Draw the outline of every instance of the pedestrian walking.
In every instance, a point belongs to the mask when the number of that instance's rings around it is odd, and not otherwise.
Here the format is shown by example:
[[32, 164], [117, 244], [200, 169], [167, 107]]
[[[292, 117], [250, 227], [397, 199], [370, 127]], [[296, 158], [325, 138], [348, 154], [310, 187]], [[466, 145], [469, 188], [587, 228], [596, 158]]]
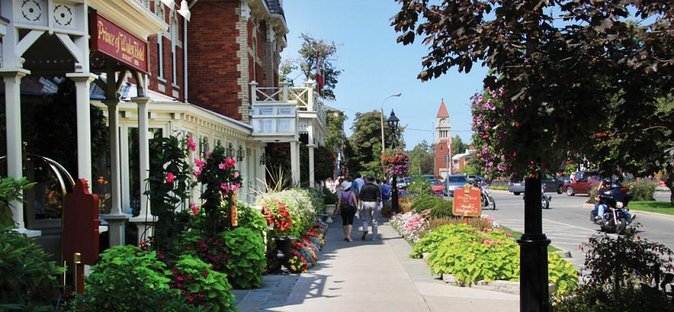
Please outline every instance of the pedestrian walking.
[[352, 184], [349, 180], [345, 180], [339, 185], [337, 208], [334, 215], [340, 214], [342, 219], [344, 236], [344, 241], [350, 242], [354, 218], [356, 211], [357, 199], [355, 193], [350, 190]]
[[381, 193], [373, 175], [368, 175], [365, 180], [365, 184], [361, 189], [359, 195], [360, 208], [359, 215], [362, 222], [362, 231], [361, 240], [365, 240], [367, 236], [369, 227], [372, 226], [372, 238], [373, 240], [377, 239], [378, 231], [378, 227], [376, 215], [376, 210], [381, 201]]

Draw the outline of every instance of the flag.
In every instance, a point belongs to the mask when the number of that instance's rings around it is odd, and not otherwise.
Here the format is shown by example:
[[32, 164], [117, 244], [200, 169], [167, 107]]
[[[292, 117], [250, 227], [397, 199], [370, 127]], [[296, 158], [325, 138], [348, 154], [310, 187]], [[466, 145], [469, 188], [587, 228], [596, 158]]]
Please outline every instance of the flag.
[[322, 95], [322, 92], [325, 81], [325, 79], [321, 72], [320, 63], [321, 63], [320, 54], [317, 53], [316, 64], [316, 69], [315, 78], [317, 86], [317, 91], [319, 95]]

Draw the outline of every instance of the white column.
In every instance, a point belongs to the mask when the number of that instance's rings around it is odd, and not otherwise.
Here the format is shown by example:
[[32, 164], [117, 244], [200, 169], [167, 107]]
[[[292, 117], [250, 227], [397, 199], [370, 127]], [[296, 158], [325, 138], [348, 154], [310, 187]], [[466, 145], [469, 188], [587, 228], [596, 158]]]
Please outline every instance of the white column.
[[118, 122], [118, 105], [119, 101], [116, 99], [102, 101], [108, 106], [108, 114], [110, 145], [111, 176], [110, 180], [111, 188], [111, 213], [103, 218], [109, 223], [109, 240], [110, 246], [124, 245], [125, 241], [125, 223], [128, 218], [128, 216], [122, 212], [121, 203], [121, 184], [120, 161], [120, 144]]
[[[6, 127], [7, 153], [7, 175], [16, 179], [23, 177], [23, 166], [22, 162], [23, 158], [22, 134], [21, 129], [21, 104], [20, 89], [21, 79], [30, 73], [28, 70], [18, 68], [14, 69], [2, 70], [0, 72], [4, 78], [5, 92]], [[23, 202], [15, 200], [10, 203], [13, 221], [16, 226], [16, 230], [23, 233], [27, 233], [24, 220]], [[39, 231], [29, 236], [40, 236]]]
[[308, 144], [309, 172], [309, 187], [314, 187], [315, 185], [315, 167], [314, 154], [315, 146], [314, 144], [310, 144], [309, 146]]
[[90, 83], [97, 77], [89, 73], [70, 73], [65, 75], [74, 81], [76, 86], [76, 107], [77, 129], [77, 144], [78, 170], [77, 177], [86, 179], [89, 183], [89, 188], [93, 184], [91, 179], [92, 173], [91, 140], [90, 100], [89, 93]]
[[308, 89], [307, 109], [309, 111], [315, 111], [314, 106], [314, 97], [315, 93], [314, 92], [314, 88], [315, 82], [312, 80], [308, 80], [305, 84], [305, 85]]
[[138, 97], [130, 99], [138, 105], [139, 141], [139, 166], [141, 187], [140, 212], [138, 216], [130, 219], [131, 222], [137, 223], [138, 231], [138, 241], [146, 239], [152, 236], [152, 223], [156, 222], [156, 217], [152, 215], [148, 195], [144, 194], [146, 182], [149, 176], [149, 133], [148, 110], [147, 105], [150, 100], [148, 97]]
[[309, 187], [315, 187], [315, 171], [314, 150], [315, 146], [314, 141], [314, 137], [312, 121], [307, 127], [308, 133], [308, 159], [309, 165], [308, 163], [309, 173]]
[[291, 165], [291, 174], [292, 182], [293, 186], [300, 186], [300, 159], [299, 152], [300, 154], [299, 146], [299, 142], [295, 140], [290, 142]]

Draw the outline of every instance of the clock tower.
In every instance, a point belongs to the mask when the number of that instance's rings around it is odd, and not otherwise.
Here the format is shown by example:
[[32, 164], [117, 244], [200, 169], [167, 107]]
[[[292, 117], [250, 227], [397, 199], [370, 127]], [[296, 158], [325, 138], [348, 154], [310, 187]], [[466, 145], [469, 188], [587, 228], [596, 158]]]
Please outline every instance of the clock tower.
[[451, 168], [451, 139], [450, 132], [451, 128], [448, 111], [442, 98], [436, 118], [434, 129], [434, 176], [444, 177], [450, 174]]

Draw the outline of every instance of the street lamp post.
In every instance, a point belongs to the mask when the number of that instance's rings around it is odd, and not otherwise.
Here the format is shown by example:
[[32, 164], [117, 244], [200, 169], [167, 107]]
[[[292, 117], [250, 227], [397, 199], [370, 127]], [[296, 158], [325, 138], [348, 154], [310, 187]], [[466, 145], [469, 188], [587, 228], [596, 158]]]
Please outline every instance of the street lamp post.
[[[395, 146], [399, 120], [395, 115], [394, 111], [392, 110], [390, 115], [388, 119], [387, 118], [387, 123], [391, 130], [392, 134], [392, 138], [391, 147], [395, 149]], [[400, 212], [398, 198], [398, 191], [396, 178], [397, 178], [395, 174], [392, 174], [392, 198], [391, 196], [392, 202], [392, 212], [396, 213]]]
[[380, 107], [380, 114], [381, 112], [380, 119], [381, 138], [382, 148], [382, 155], [385, 149], [384, 126], [384, 117], [383, 106], [385, 102], [389, 99], [393, 97], [400, 97], [402, 93], [397, 93], [389, 96], [384, 99]]

